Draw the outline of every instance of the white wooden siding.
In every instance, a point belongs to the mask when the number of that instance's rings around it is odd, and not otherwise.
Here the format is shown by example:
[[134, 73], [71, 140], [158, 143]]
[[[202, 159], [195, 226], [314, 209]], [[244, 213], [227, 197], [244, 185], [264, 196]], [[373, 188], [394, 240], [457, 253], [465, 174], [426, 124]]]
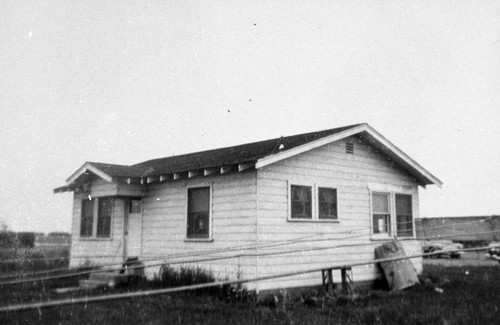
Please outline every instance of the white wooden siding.
[[[261, 276], [293, 271], [373, 260], [375, 247], [382, 242], [372, 241], [371, 230], [370, 195], [369, 184], [385, 184], [411, 192], [412, 196], [414, 218], [418, 218], [418, 189], [416, 180], [369, 145], [361, 142], [357, 138], [353, 137], [348, 139], [327, 145], [259, 169], [257, 178], [258, 216], [257, 232], [259, 244], [289, 240], [318, 234], [311, 239], [332, 238], [328, 241], [314, 241], [257, 250], [261, 253], [283, 250], [294, 247], [305, 251], [283, 255], [262, 256], [258, 258], [257, 273]], [[288, 192], [288, 184], [327, 186], [337, 189], [338, 209], [338, 222], [304, 221], [287, 221], [289, 210]], [[258, 290], [286, 287], [316, 285], [322, 284], [320, 272], [312, 274], [268, 281], [257, 284]], [[378, 273], [374, 265], [353, 268], [354, 281], [373, 280]], [[421, 252], [419, 241], [413, 240], [402, 243], [408, 254]], [[354, 142], [354, 154], [346, 154], [345, 149], [345, 142]], [[422, 269], [422, 259], [412, 260], [418, 272]], [[339, 245], [345, 246], [324, 250], [320, 248]], [[340, 281], [340, 272], [334, 273], [335, 281]]]
[[[251, 172], [233, 173], [211, 177], [203, 177], [150, 185], [146, 196], [143, 200], [143, 258], [154, 256], [189, 255], [204, 250], [222, 250], [239, 246], [256, 244], [256, 171]], [[211, 226], [212, 230], [212, 241], [191, 242], [186, 240], [187, 226], [187, 188], [195, 186], [212, 186], [211, 206], [212, 210]], [[256, 276], [256, 257], [237, 257], [233, 258], [217, 260], [200, 263], [190, 263], [183, 266], [201, 266], [207, 268], [219, 279], [230, 279], [250, 277]], [[194, 259], [231, 255], [242, 253], [252, 253], [251, 249], [243, 251], [235, 251], [228, 253], [208, 254], [196, 257]], [[172, 262], [192, 260], [189, 256], [172, 260]], [[159, 271], [157, 268], [149, 270], [150, 274]]]
[[[122, 261], [123, 245], [122, 247], [123, 231], [123, 216], [125, 207], [125, 203], [123, 199], [117, 198], [113, 198], [113, 208], [111, 224], [111, 238], [80, 238], [81, 212], [82, 200], [87, 199], [87, 194], [79, 193], [74, 193], [72, 225], [72, 234], [71, 257], [86, 257], [84, 258], [72, 258], [70, 261], [70, 267], [77, 267], [89, 262], [95, 265], [100, 264], [113, 263]], [[106, 255], [109, 257], [97, 257]]]

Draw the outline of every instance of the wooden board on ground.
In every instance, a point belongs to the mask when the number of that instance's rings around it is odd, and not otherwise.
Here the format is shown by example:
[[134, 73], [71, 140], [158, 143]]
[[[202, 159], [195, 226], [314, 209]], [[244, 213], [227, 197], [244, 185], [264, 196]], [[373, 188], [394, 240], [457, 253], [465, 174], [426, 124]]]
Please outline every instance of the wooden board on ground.
[[[380, 264], [389, 285], [390, 290], [401, 290], [419, 283], [417, 272], [409, 259], [402, 260], [386, 262], [381, 262]], [[394, 241], [395, 242], [386, 243], [376, 248], [375, 253], [376, 259], [395, 258], [407, 256], [400, 242]]]

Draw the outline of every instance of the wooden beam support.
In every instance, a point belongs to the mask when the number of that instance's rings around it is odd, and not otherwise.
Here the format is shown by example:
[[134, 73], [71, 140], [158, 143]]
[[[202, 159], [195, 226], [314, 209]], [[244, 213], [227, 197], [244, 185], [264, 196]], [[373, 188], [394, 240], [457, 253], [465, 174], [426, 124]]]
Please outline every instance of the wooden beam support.
[[220, 171], [221, 175], [222, 174], [229, 172], [232, 168], [232, 166], [221, 166]]
[[171, 178], [171, 175], [160, 175], [159, 181], [162, 182], [167, 180]]
[[130, 177], [122, 179], [123, 182], [129, 184], [142, 184], [141, 182], [141, 178], [137, 177]]
[[188, 171], [188, 178], [191, 178], [196, 176], [199, 175], [199, 171], [197, 170], [191, 170], [193, 171]]
[[157, 176], [150, 176], [149, 178], [148, 176], [146, 180], [147, 184], [157, 181], [160, 178]]
[[173, 180], [177, 180], [181, 178], [181, 173], [174, 173], [173, 176]]
[[209, 169], [204, 169], [204, 176], [208, 176], [219, 172], [220, 169], [218, 168], [207, 168]]
[[241, 172], [245, 170], [254, 166], [256, 164], [252, 163], [242, 163], [244, 164], [239, 164], [238, 167], [238, 171]]

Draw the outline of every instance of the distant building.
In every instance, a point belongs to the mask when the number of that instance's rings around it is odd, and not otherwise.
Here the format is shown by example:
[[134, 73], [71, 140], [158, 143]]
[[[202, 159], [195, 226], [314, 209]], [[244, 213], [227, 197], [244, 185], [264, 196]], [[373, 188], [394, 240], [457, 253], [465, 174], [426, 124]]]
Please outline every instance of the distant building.
[[417, 218], [415, 221], [418, 238], [426, 238], [443, 237], [443, 239], [452, 240], [458, 242], [488, 242], [500, 240], [500, 215], [490, 215], [486, 216], [447, 217], [429, 218]]

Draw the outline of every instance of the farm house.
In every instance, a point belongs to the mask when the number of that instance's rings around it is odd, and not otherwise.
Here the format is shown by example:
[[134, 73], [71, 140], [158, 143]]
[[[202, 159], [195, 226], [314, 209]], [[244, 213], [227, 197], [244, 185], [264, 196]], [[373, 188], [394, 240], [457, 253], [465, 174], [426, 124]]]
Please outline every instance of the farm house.
[[[147, 265], [156, 263], [150, 259], [169, 256], [172, 264], [206, 267], [219, 279], [244, 279], [312, 268], [374, 260], [376, 244], [391, 238], [406, 238], [403, 244], [407, 254], [418, 254], [422, 250], [416, 235], [414, 220], [419, 217], [419, 187], [433, 184], [441, 186], [441, 181], [426, 170], [366, 123], [349, 126], [147, 161], [130, 166], [87, 162], [68, 177], [66, 185], [55, 189], [55, 193], [73, 191], [71, 266], [79, 266], [84, 256], [94, 263], [122, 262], [128, 258], [137, 258]], [[321, 272], [246, 284], [249, 289], [260, 291], [270, 289], [320, 285], [322, 281]], [[351, 269], [354, 282], [374, 280], [378, 271], [373, 264]], [[422, 259], [411, 259], [418, 273], [422, 270]], [[159, 271], [159, 266], [146, 268], [149, 276]], [[333, 274], [338, 282], [340, 274]]]

